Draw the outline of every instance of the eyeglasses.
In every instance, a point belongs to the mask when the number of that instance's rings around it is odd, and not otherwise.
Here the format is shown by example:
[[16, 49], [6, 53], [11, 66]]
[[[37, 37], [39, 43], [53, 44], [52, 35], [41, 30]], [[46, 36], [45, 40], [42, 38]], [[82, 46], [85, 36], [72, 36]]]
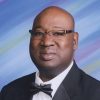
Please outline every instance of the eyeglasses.
[[36, 31], [30, 30], [28, 31], [30, 32], [32, 37], [35, 39], [41, 39], [41, 38], [45, 36], [43, 35], [49, 34], [47, 35], [51, 36], [56, 39], [60, 39], [66, 36], [67, 34], [72, 33], [75, 31], [73, 30], [55, 30], [47, 32]]

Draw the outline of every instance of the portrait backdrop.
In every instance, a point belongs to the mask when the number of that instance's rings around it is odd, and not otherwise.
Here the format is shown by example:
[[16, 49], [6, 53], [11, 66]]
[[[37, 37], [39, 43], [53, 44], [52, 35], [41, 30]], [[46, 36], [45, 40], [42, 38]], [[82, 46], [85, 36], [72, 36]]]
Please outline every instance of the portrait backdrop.
[[79, 46], [76, 52], [75, 58], [77, 63], [79, 67], [85, 71], [87, 73], [97, 79], [100, 80], [100, 0], [0, 0], [0, 89], [5, 85], [14, 80], [18, 78], [31, 73], [37, 70], [31, 60], [29, 54], [29, 43], [30, 35], [28, 31], [32, 28], [33, 19], [40, 11], [46, 7], [53, 5], [61, 7], [65, 9], [71, 13], [74, 16], [76, 24], [75, 31], [79, 32]]

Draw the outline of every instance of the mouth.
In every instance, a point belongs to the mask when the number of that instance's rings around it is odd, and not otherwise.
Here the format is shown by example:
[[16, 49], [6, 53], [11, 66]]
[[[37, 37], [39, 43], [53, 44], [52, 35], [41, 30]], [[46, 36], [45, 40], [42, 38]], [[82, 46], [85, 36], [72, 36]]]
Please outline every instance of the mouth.
[[40, 53], [40, 59], [44, 61], [48, 61], [53, 60], [56, 54], [54, 53]]

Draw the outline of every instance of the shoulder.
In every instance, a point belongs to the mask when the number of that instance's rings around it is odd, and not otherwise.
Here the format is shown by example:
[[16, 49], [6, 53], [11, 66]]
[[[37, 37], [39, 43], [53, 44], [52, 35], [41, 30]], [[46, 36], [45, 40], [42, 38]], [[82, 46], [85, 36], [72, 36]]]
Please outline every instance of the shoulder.
[[79, 87], [85, 91], [85, 92], [88, 91], [86, 92], [100, 91], [100, 81], [96, 79], [89, 75], [78, 67], [75, 62], [74, 65], [70, 73], [70, 78], [73, 79], [74, 84], [77, 83], [75, 84], [79, 86], [77, 87]]
[[[17, 79], [11, 82], [2, 88], [1, 92], [0, 93], [0, 100], [15, 100], [13, 99], [18, 100], [19, 100], [19, 98], [22, 98], [23, 95], [26, 95], [26, 92], [28, 94], [30, 90], [30, 87], [33, 81], [34, 83], [35, 79], [35, 73], [29, 75], [27, 75]], [[22, 99], [20, 99], [20, 100], [24, 100]]]
[[80, 69], [78, 70], [80, 70], [80, 74], [81, 80], [83, 83], [88, 85], [89, 83], [90, 87], [92, 85], [96, 87], [96, 86], [100, 86], [100, 81], [87, 74], [87, 73]]
[[80, 81], [80, 86], [82, 90], [84, 93], [85, 97], [89, 98], [89, 100], [99, 100], [100, 98], [100, 81], [92, 77], [86, 73], [84, 71], [80, 70], [81, 75], [80, 73], [81, 76]]
[[[76, 76], [78, 80], [79, 78], [79, 82], [83, 82], [80, 84], [84, 83], [82, 84], [87, 84], [91, 85], [95, 86], [95, 84], [98, 86], [100, 86], [100, 81], [94, 78], [88, 74], [84, 71], [79, 68], [76, 64], [77, 63], [75, 63], [72, 69], [71, 74], [73, 75], [74, 73], [75, 78]], [[91, 83], [92, 84], [90, 84], [90, 83]]]
[[[75, 89], [71, 91], [75, 91], [73, 92], [79, 95], [81, 96], [79, 97], [89, 98], [86, 100], [100, 100], [100, 81], [92, 77], [85, 72], [79, 68], [78, 68], [76, 64], [75, 67], [74, 65], [70, 72], [70, 77], [69, 81], [70, 79], [69, 87], [72, 87]], [[72, 85], [70, 86], [70, 82]]]
[[27, 85], [28, 86], [31, 82], [35, 80], [35, 73], [33, 73], [28, 75], [27, 75], [19, 78], [11, 82], [5, 86], [3, 87], [2, 92], [4, 90], [8, 90], [12, 88], [21, 88], [26, 86]]

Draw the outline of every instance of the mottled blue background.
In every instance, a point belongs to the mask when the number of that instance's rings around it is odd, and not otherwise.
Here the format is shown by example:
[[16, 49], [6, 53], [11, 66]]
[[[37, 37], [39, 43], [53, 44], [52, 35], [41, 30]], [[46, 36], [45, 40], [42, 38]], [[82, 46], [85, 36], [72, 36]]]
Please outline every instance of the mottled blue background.
[[30, 58], [28, 49], [29, 43], [30, 33], [29, 35], [28, 31], [32, 26], [32, 22], [35, 16], [44, 8], [48, 6], [53, 5], [59, 6], [69, 11], [74, 16], [76, 23], [76, 31], [79, 32], [79, 37], [80, 35], [79, 42], [79, 47], [77, 51], [76, 52], [76, 59], [78, 66], [82, 69], [87, 73], [97, 79], [100, 80], [100, 0], [0, 0], [0, 89], [5, 85], [11, 81], [16, 79], [17, 78], [22, 76], [33, 72], [37, 70], [33, 64]]

